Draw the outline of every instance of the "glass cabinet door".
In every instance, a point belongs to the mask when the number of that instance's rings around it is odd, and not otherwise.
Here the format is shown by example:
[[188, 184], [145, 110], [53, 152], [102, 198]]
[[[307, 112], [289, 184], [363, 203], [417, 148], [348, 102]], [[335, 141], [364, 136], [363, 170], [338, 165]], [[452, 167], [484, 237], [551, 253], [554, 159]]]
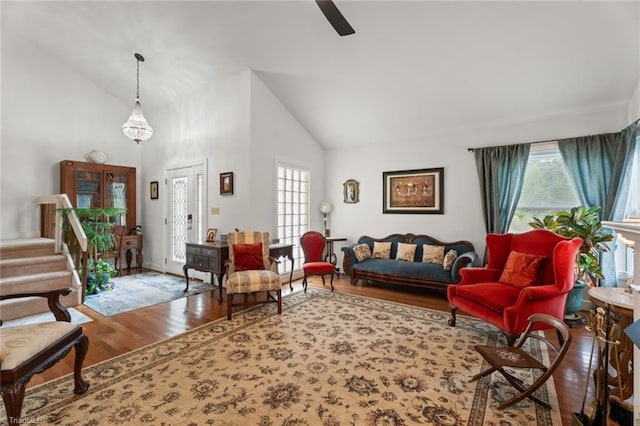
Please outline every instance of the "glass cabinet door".
[[76, 207], [81, 208], [90, 208], [101, 207], [102, 203], [101, 198], [102, 172], [97, 172], [85, 170], [77, 170], [76, 175], [77, 184], [76, 203]]
[[[105, 207], [123, 208], [127, 209], [127, 196], [128, 174], [107, 172], [105, 174]], [[115, 217], [114, 224], [119, 225], [126, 226], [126, 212]]]

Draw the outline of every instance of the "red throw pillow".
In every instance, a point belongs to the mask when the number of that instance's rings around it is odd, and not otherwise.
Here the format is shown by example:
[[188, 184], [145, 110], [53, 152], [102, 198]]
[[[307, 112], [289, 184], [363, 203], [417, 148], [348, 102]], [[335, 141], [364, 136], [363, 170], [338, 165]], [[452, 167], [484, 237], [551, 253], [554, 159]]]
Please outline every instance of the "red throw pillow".
[[232, 245], [234, 257], [234, 271], [257, 270], [264, 270], [264, 265], [262, 247], [262, 243], [252, 243], [250, 244], [236, 244]]
[[509, 255], [503, 271], [499, 279], [499, 282], [521, 288], [533, 285], [539, 283], [542, 268], [545, 257], [541, 256], [513, 251]]

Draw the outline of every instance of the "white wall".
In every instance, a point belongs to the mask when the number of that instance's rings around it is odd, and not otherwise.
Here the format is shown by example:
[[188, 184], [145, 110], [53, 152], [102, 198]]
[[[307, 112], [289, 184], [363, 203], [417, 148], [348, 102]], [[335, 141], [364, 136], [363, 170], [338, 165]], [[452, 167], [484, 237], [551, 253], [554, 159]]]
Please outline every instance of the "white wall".
[[310, 173], [310, 229], [322, 229], [320, 213], [317, 207], [322, 202], [325, 182], [324, 159], [325, 155], [323, 149], [265, 85], [256, 74], [252, 72], [251, 83], [251, 163], [252, 189], [251, 187], [252, 209], [261, 206], [265, 209], [253, 217], [253, 223], [258, 229], [268, 230], [274, 238], [277, 234], [277, 209], [274, 201], [276, 197], [276, 167], [277, 161], [309, 167]]
[[[464, 240], [472, 241], [477, 251], [484, 245], [484, 227], [481, 215], [477, 174], [473, 154], [468, 152], [465, 143], [444, 143], [437, 141], [425, 141], [425, 145], [408, 146], [392, 142], [388, 146], [364, 150], [333, 150], [328, 152], [326, 160], [327, 199], [334, 207], [330, 215], [331, 235], [345, 237], [349, 240], [340, 246], [336, 243], [336, 251], [343, 245], [354, 243], [359, 236], [383, 237], [393, 233], [403, 233], [426, 234], [445, 242]], [[434, 168], [444, 166], [444, 214], [383, 214], [383, 185], [382, 172], [389, 171]], [[352, 178], [359, 182], [359, 203], [346, 205], [343, 201], [343, 182]], [[426, 142], [434, 143], [430, 148]]]
[[[593, 108], [586, 109], [579, 114], [574, 113], [557, 116], [540, 117], [534, 121], [523, 123], [497, 123], [495, 128], [468, 130], [460, 133], [427, 138], [420, 144], [409, 145], [400, 140], [390, 142], [385, 146], [368, 147], [364, 149], [336, 149], [326, 152], [326, 198], [335, 207], [330, 216], [332, 235], [345, 237], [349, 240], [340, 246], [353, 243], [361, 236], [382, 237], [392, 233], [403, 233], [426, 234], [445, 242], [467, 240], [473, 243], [479, 256], [483, 256], [485, 234], [480, 201], [478, 177], [474, 157], [468, 148], [532, 142], [591, 134], [619, 131], [626, 126], [626, 105], [620, 105], [615, 107]], [[390, 171], [432, 168], [445, 167], [444, 215], [420, 214], [382, 214], [382, 172]], [[344, 204], [342, 183], [348, 179], [356, 179], [360, 184], [360, 202], [356, 204]]]
[[[154, 112], [158, 118], [154, 125], [154, 136], [143, 144], [142, 171], [142, 200], [143, 210], [142, 221], [145, 244], [145, 266], [158, 270], [164, 270], [165, 248], [168, 234], [164, 219], [168, 217], [167, 188], [164, 183], [165, 169], [190, 164], [205, 160], [208, 165], [208, 183], [206, 228], [218, 228], [218, 234], [230, 232], [236, 227], [248, 227], [252, 219], [250, 196], [250, 175], [243, 173], [250, 168], [249, 107], [249, 71], [220, 82], [213, 82], [206, 92], [194, 94]], [[220, 196], [219, 191], [219, 173], [234, 171], [234, 195]], [[150, 200], [148, 186], [151, 181], [160, 181], [159, 199]], [[220, 215], [211, 215], [211, 207], [219, 207]]]
[[[145, 245], [145, 267], [164, 271], [165, 244], [168, 237], [164, 219], [167, 215], [167, 190], [164, 184], [164, 169], [206, 160], [208, 165], [208, 191], [207, 228], [217, 228], [219, 234], [225, 234], [237, 228], [268, 231], [272, 236], [276, 236], [275, 175], [276, 158], [283, 158], [310, 166], [315, 176], [312, 192], [322, 195], [324, 186], [324, 152], [318, 144], [253, 72], [246, 71], [222, 82], [212, 82], [210, 89], [205, 92], [186, 97], [182, 101], [155, 111], [154, 136], [143, 143], [141, 196], [143, 209], [142, 221]], [[219, 173], [234, 172], [234, 194], [219, 195]], [[148, 187], [150, 181], [160, 181], [159, 200], [150, 200]], [[212, 206], [220, 209], [220, 214], [211, 214]]]
[[2, 49], [2, 88], [0, 200], [0, 239], [40, 236], [40, 209], [36, 202], [37, 195], [59, 193], [59, 163], [63, 160], [87, 161], [85, 154], [94, 149], [106, 151], [110, 156], [108, 163], [135, 167], [139, 167], [140, 149], [122, 133], [121, 126], [129, 116], [133, 105], [124, 105], [102, 90], [95, 84], [79, 75], [65, 65], [50, 58], [47, 53], [25, 41], [3, 32]]
[[[348, 237], [350, 243], [360, 235], [383, 236], [393, 232], [427, 233], [445, 241], [466, 239], [474, 243], [479, 253], [483, 250], [484, 232], [480, 211], [477, 177], [473, 156], [466, 148], [535, 141], [614, 131], [618, 131], [640, 116], [640, 78], [628, 105], [617, 107], [590, 108], [575, 114], [552, 114], [523, 123], [495, 123], [495, 127], [425, 138], [420, 145], [408, 145], [402, 140], [389, 141], [388, 145], [365, 149], [331, 150], [326, 153], [254, 73], [247, 71], [223, 82], [213, 82], [206, 92], [185, 96], [184, 100], [158, 110], [145, 110], [145, 114], [155, 131], [151, 139], [137, 145], [122, 134], [121, 126], [130, 113], [132, 105], [124, 105], [94, 84], [32, 44], [3, 32], [2, 61], [2, 135], [0, 155], [0, 239], [39, 235], [39, 210], [35, 202], [36, 195], [59, 192], [59, 162], [66, 159], [82, 161], [87, 152], [98, 148], [111, 154], [109, 163], [138, 167], [138, 222], [143, 225], [145, 237], [145, 263], [158, 270], [162, 266], [166, 191], [162, 183], [163, 171], [168, 167], [205, 159], [208, 163], [208, 226], [225, 233], [235, 228], [260, 228], [275, 233], [274, 176], [276, 158], [307, 165], [312, 169], [311, 225], [316, 229], [323, 228], [317, 205], [326, 198], [335, 206], [329, 218], [332, 235]], [[445, 167], [445, 215], [382, 215], [382, 171]], [[348, 205], [342, 202], [342, 184], [347, 178], [360, 181], [360, 203]], [[235, 195], [219, 196], [217, 174], [227, 171], [235, 172]], [[149, 200], [149, 181], [161, 181], [160, 200]], [[210, 207], [220, 207], [220, 215], [210, 215]]]

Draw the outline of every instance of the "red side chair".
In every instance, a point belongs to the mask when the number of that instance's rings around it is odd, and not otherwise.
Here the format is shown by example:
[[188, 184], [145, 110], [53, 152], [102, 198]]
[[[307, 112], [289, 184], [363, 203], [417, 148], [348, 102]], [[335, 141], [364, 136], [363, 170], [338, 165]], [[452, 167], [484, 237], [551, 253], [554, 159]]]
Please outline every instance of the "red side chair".
[[331, 290], [334, 290], [333, 284], [334, 276], [337, 273], [335, 267], [332, 263], [324, 261], [323, 256], [324, 250], [326, 246], [326, 241], [324, 236], [320, 233], [316, 231], [309, 231], [302, 235], [300, 239], [301, 246], [305, 256], [305, 260], [302, 268], [304, 273], [303, 286], [305, 293], [307, 289], [307, 277], [313, 275], [321, 275], [324, 287], [325, 283], [324, 276], [328, 274], [331, 276]]
[[[573, 288], [576, 257], [583, 240], [577, 238], [569, 239], [546, 230], [534, 230], [519, 234], [489, 234], [486, 238], [488, 254], [488, 265], [483, 268], [464, 268], [459, 271], [462, 277], [460, 283], [448, 285], [447, 294], [451, 310], [449, 325], [456, 326], [456, 312], [458, 308], [495, 326], [504, 332], [509, 346], [513, 345], [516, 339], [527, 327], [529, 317], [534, 314], [543, 313], [561, 320], [563, 319], [567, 294]], [[546, 328], [543, 322], [534, 329]]]

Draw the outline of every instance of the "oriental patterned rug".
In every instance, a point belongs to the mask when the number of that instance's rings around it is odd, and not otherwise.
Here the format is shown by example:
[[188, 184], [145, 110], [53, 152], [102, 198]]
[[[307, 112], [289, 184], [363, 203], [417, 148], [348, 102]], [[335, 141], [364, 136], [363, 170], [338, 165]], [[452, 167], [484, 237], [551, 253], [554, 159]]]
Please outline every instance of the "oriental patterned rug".
[[[526, 400], [500, 412], [494, 407], [512, 393], [512, 389], [498, 373], [476, 382], [469, 382], [470, 378], [486, 366], [472, 346], [479, 344], [505, 344], [497, 329], [471, 318], [460, 315], [456, 328], [447, 326], [448, 313], [350, 295], [333, 293], [309, 287], [308, 294], [298, 292], [283, 298], [283, 315], [276, 315], [274, 304], [264, 305], [235, 314], [232, 321], [221, 319], [180, 335], [84, 369], [84, 377], [92, 384], [87, 394], [78, 397], [72, 393], [72, 376], [67, 376], [35, 387], [27, 392], [23, 413], [27, 420], [47, 424], [76, 425], [339, 425], [494, 425], [561, 425], [557, 397], [551, 380], [537, 395], [550, 401], [554, 409], [547, 411]], [[534, 350], [542, 358], [546, 355], [535, 346]]]
[[215, 287], [209, 284], [203, 284], [190, 280], [188, 292], [184, 292], [186, 284], [185, 278], [156, 272], [145, 272], [141, 273], [112, 278], [114, 285], [113, 290], [107, 290], [91, 295], [87, 295], [84, 304], [93, 310], [105, 316], [109, 316], [169, 301], [192, 295], [214, 290]]

